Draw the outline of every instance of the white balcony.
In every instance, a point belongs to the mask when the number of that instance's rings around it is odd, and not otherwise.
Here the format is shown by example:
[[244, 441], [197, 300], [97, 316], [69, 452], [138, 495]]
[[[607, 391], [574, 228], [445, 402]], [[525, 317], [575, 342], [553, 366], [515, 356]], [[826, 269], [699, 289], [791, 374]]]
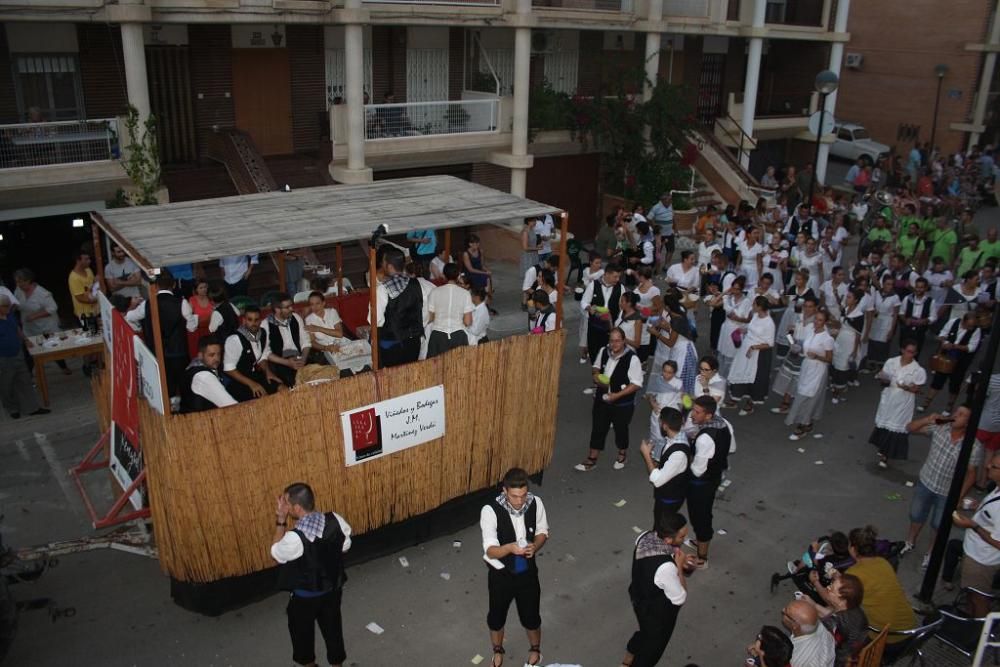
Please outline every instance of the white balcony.
[[117, 159], [119, 154], [118, 127], [117, 118], [104, 119], [0, 125], [0, 169], [18, 168], [105, 161]]
[[365, 141], [476, 133], [497, 133], [499, 128], [500, 99], [496, 97], [482, 99], [471, 99], [456, 101], [415, 102], [365, 105]]

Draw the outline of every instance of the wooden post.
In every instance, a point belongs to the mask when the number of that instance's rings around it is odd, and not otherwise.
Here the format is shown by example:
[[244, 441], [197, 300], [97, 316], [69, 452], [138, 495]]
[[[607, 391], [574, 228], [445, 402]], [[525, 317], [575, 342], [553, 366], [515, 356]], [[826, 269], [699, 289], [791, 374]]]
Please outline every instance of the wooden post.
[[170, 397], [166, 377], [165, 359], [158, 306], [158, 291], [154, 282], [150, 289], [150, 297], [147, 301], [147, 316], [151, 316], [152, 329], [154, 341], [154, 353], [157, 360], [164, 406], [164, 414], [169, 416], [171, 412]]
[[450, 260], [451, 254], [451, 229], [447, 228], [444, 233], [445, 237], [444, 245], [446, 253], [446, 257]]
[[559, 270], [557, 276], [557, 281], [556, 290], [557, 294], [556, 315], [556, 329], [562, 328], [563, 312], [563, 303], [567, 297], [565, 290], [565, 278], [568, 274], [567, 240], [569, 215], [564, 210], [561, 214], [559, 251]]
[[[96, 277], [103, 292], [108, 293], [107, 283], [106, 285], [103, 257], [101, 246], [100, 234], [100, 230], [98, 226], [92, 222], [91, 224], [92, 230], [94, 260]], [[111, 326], [111, 323], [106, 323], [106, 326]]]
[[285, 252], [280, 250], [276, 253], [277, 257], [278, 279], [279, 291], [283, 293], [287, 291], [286, 270], [286, 261]]
[[338, 298], [343, 297], [343, 263], [342, 244], [336, 244], [336, 258], [337, 280], [337, 292]]
[[372, 367], [376, 372], [379, 368], [379, 354], [377, 318], [377, 296], [376, 253], [374, 246], [369, 248], [369, 281], [370, 335], [370, 343], [372, 351]]

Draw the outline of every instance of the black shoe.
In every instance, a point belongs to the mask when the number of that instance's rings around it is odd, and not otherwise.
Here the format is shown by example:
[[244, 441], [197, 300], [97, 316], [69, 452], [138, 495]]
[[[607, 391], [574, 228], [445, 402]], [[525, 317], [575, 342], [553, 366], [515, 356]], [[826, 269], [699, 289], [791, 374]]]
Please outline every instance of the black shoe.
[[19, 419], [21, 416], [21, 414], [19, 413], [10, 413], [10, 417], [13, 419]]
[[528, 311], [528, 307], [526, 303], [522, 303], [522, 304], [521, 308], [523, 312], [527, 312]]
[[35, 411], [31, 413], [30, 412], [30, 416], [44, 415], [52, 413], [51, 412], [51, 410], [46, 408], [40, 408]]
[[771, 577], [770, 586], [770, 592], [773, 594], [781, 580], [781, 575], [778, 573], [773, 573]]

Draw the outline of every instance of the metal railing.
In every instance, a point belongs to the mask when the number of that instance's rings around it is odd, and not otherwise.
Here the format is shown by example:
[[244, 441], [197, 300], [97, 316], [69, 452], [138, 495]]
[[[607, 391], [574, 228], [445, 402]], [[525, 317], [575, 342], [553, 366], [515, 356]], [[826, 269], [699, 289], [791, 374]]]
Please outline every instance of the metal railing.
[[365, 139], [372, 140], [454, 134], [498, 132], [500, 98], [474, 100], [422, 102], [365, 105]]
[[709, 0], [665, 0], [663, 4], [663, 17], [694, 18], [707, 18], [709, 15]]
[[363, 0], [367, 3], [392, 4], [410, 4], [433, 5], [468, 5], [491, 6], [499, 6], [501, 0]]
[[[757, 143], [755, 139], [746, 133], [740, 123], [728, 113], [724, 114], [716, 118], [713, 124], [712, 131], [719, 130], [731, 141], [738, 146], [738, 155], [740, 160], [744, 154], [756, 149]], [[726, 127], [722, 120], [728, 120], [730, 124], [735, 131]]]
[[73, 121], [0, 125], [0, 169], [18, 168], [112, 160], [117, 159], [120, 151], [117, 118]]
[[626, 13], [630, 14], [633, 13], [633, 0], [532, 0], [532, 7], [606, 11]]

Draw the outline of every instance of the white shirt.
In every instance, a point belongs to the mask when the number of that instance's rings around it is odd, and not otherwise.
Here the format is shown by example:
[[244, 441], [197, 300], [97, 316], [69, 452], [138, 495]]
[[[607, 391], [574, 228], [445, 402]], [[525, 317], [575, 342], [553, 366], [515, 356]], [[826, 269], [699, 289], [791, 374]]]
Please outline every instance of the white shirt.
[[[214, 309], [209, 319], [208, 329], [210, 333], [214, 333], [223, 323], [222, 315], [215, 310]], [[226, 304], [232, 309], [238, 320], [240, 316], [240, 312], [238, 308], [231, 303]]]
[[874, 296], [875, 316], [871, 328], [870, 339], [881, 342], [887, 342], [889, 333], [892, 329], [893, 325], [896, 320], [900, 303], [899, 297], [893, 291], [888, 297], [879, 292]]
[[534, 233], [542, 238], [538, 252], [543, 255], [552, 253], [551, 240], [551, 236], [553, 235], [554, 225], [551, 215], [546, 214], [543, 218], [536, 220], [533, 230]]
[[[660, 487], [678, 475], [684, 472], [688, 465], [688, 456], [682, 451], [675, 451], [667, 460], [662, 467], [656, 468], [649, 473], [649, 481], [656, 487]], [[664, 451], [677, 442], [687, 442], [686, 436], [680, 432], [676, 437], [667, 439], [663, 447]]]
[[[623, 351], [622, 355], [615, 357], [609, 348], [605, 346], [607, 360], [603, 368], [599, 364], [602, 355], [600, 351], [595, 359], [594, 369], [609, 377], [614, 373], [618, 363], [627, 350]], [[627, 375], [629, 384], [635, 385], [641, 388], [643, 385], [643, 374], [640, 360], [636, 354], [633, 354], [630, 361]]]
[[638, 308], [651, 308], [653, 299], [657, 296], [661, 295], [660, 289], [654, 285], [650, 285], [646, 292], [642, 292], [637, 288], [634, 293], [639, 297]]
[[[300, 350], [311, 347], [311, 343], [308, 332], [305, 331], [305, 325], [301, 317], [296, 313], [292, 313], [291, 317], [297, 320], [299, 332], [298, 347], [293, 337], [290, 326], [277, 326], [282, 340], [282, 351], [296, 351], [296, 356], [300, 356], [298, 350]], [[266, 320], [262, 328], [266, 326], [270, 336], [271, 326]]]
[[222, 269], [225, 282], [230, 285], [235, 284], [242, 280], [250, 265], [255, 265], [259, 263], [258, 255], [253, 255], [227, 256], [220, 258], [219, 265]]
[[928, 269], [923, 273], [923, 277], [928, 281], [932, 298], [939, 303], [944, 301], [947, 296], [948, 288], [945, 283], [954, 283], [954, 277], [951, 271], [946, 269], [944, 272], [936, 273]]
[[[148, 301], [144, 301], [126, 313], [123, 318], [137, 331], [141, 330], [141, 324], [147, 315], [147, 307]], [[185, 327], [187, 331], [193, 331], [197, 329], [197, 318], [194, 314], [189, 301], [186, 299], [181, 299], [181, 306], [182, 316], [185, 320]], [[173, 295], [173, 292], [169, 290], [158, 290], [157, 297], [161, 294]], [[195, 323], [194, 328], [190, 327], [193, 319]]]
[[[272, 558], [280, 564], [286, 563], [302, 557], [304, 550], [301, 538], [294, 530], [288, 530], [280, 540], [272, 545], [271, 550]], [[341, 551], [346, 553], [351, 548], [351, 527], [339, 514], [333, 513], [337, 520], [344, 535], [344, 541]]]
[[826, 307], [835, 318], [839, 318], [841, 310], [841, 305], [846, 297], [848, 290], [848, 286], [846, 282], [842, 282], [835, 286], [832, 280], [827, 280], [822, 285], [820, 289], [820, 295], [822, 299], [822, 305]]
[[[1000, 550], [988, 543], [972, 529], [966, 529], [963, 543], [964, 553], [981, 565], [992, 567], [1000, 565]], [[1000, 487], [988, 494], [971, 519], [984, 528], [993, 540], [1000, 540], [1000, 501], [994, 500], [1000, 496]]]
[[715, 442], [709, 434], [703, 433], [695, 439], [693, 456], [690, 469], [694, 476], [700, 478], [705, 474], [709, 460], [711, 460], [715, 453]]
[[472, 313], [474, 308], [469, 291], [453, 283], [449, 283], [431, 290], [428, 302], [428, 311], [434, 315], [431, 325], [432, 330], [450, 334], [465, 330], [464, 315]]
[[[234, 371], [237, 367], [237, 363], [242, 355], [243, 351], [243, 346], [241, 342], [241, 334], [235, 333], [226, 338], [224, 349], [224, 356], [223, 371]], [[255, 364], [259, 364], [267, 358], [268, 352], [268, 348], [262, 346], [260, 342], [261, 338], [258, 334], [258, 341], [248, 341], [255, 358]]]
[[[670, 602], [676, 606], [682, 606], [686, 601], [686, 590], [680, 580], [679, 574], [677, 570], [676, 564], [672, 559], [659, 566], [654, 574], [654, 584], [662, 590]], [[640, 538], [644, 535], [640, 535], [636, 540], [637, 545]]]
[[808, 357], [809, 352], [823, 357], [835, 349], [835, 341], [825, 328], [817, 333], [811, 324], [806, 329], [802, 346], [803, 359], [797, 385], [797, 394], [807, 397], [814, 397], [826, 379], [826, 369], [828, 362]]
[[9, 301], [11, 306], [20, 306], [19, 302], [15, 297], [13, 293], [11, 293], [9, 289], [2, 285], [0, 285], [0, 295], [6, 296]]
[[591, 306], [594, 296], [594, 289], [600, 289], [604, 297], [604, 306], [609, 308], [612, 293], [616, 286], [608, 286], [603, 280], [603, 274], [602, 279], [591, 282], [587, 285], [581, 301], [581, 309], [584, 311]]
[[[497, 531], [497, 516], [492, 506], [487, 505], [482, 508], [480, 516], [480, 526], [482, 534], [484, 556], [482, 557], [489, 565], [498, 570], [504, 569], [504, 565], [500, 560], [490, 558], [486, 555], [489, 547], [502, 546], [499, 541]], [[535, 516], [535, 536], [549, 534], [549, 528], [543, 503], [539, 497], [535, 496], [533, 501], [536, 505]], [[527, 543], [526, 530], [524, 516], [510, 516], [517, 542], [523, 545]]]
[[708, 245], [703, 241], [698, 244], [697, 248], [698, 258], [697, 263], [699, 267], [707, 266], [707, 267], [711, 268], [712, 253], [717, 250], [721, 250], [721, 249], [717, 241], [712, 241], [712, 243]]
[[812, 634], [792, 637], [793, 651], [790, 663], [792, 667], [833, 667], [835, 662], [835, 639], [821, 623], [817, 623], [817, 628]]
[[[333, 330], [342, 321], [336, 309], [331, 307], [325, 307], [322, 318], [314, 313], [310, 313], [305, 320], [305, 324], [309, 325], [318, 326]], [[343, 338], [339, 338], [325, 333], [312, 333], [311, 336], [316, 343], [324, 346], [335, 345], [345, 342]]]
[[484, 301], [479, 304], [474, 306], [472, 313], [472, 323], [467, 330], [470, 345], [477, 345], [480, 340], [486, 336], [490, 321], [490, 316], [488, 308]]
[[432, 280], [440, 279], [444, 278], [443, 270], [446, 263], [450, 263], [454, 260], [449, 256], [447, 262], [441, 259], [439, 255], [437, 255], [430, 261], [430, 276]]
[[539, 310], [534, 317], [530, 319], [529, 330], [533, 331], [536, 329], [541, 328], [543, 332], [555, 331], [556, 315], [555, 310], [551, 308], [545, 311]]
[[666, 283], [675, 283], [680, 288], [686, 290], [692, 290], [698, 288], [700, 284], [700, 271], [696, 264], [689, 269], [685, 270], [682, 263], [677, 263], [669, 267], [666, 276]]
[[[112, 258], [105, 266], [105, 279], [127, 279], [134, 273], [140, 270], [137, 264], [130, 258], [126, 256], [123, 261], [119, 263]], [[129, 297], [142, 295], [138, 286], [126, 286], [113, 291], [113, 293]]]
[[219, 408], [235, 405], [238, 403], [224, 387], [215, 373], [209, 372], [199, 372], [194, 375], [191, 384], [191, 389], [193, 393], [202, 397], [209, 401]]
[[[938, 334], [939, 337], [948, 342], [952, 342], [956, 344], [961, 344], [966, 334], [967, 330], [961, 326], [961, 318], [952, 318], [947, 321]], [[967, 353], [971, 354], [975, 352], [981, 340], [981, 329], [976, 327], [973, 331], [967, 343], [968, 349]], [[950, 340], [949, 336], [954, 326], [956, 330], [955, 341]]]
[[522, 283], [522, 291], [527, 292], [533, 289], [536, 283], [538, 271], [534, 265], [526, 269]]

